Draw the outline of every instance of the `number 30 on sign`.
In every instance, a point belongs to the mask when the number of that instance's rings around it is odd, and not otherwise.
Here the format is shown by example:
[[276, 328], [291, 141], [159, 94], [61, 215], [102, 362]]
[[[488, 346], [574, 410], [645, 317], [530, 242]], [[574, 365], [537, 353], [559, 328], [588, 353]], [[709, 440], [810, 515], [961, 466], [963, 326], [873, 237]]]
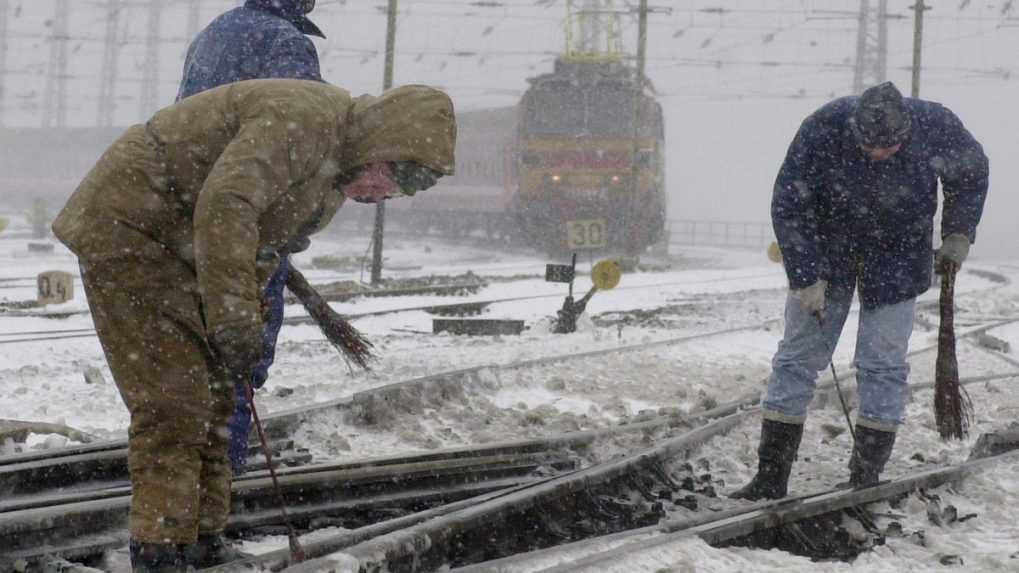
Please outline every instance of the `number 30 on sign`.
[[566, 222], [567, 232], [567, 243], [569, 248], [576, 250], [604, 248], [607, 243], [606, 238], [607, 233], [606, 222], [604, 219], [589, 219], [587, 220], [574, 220]]

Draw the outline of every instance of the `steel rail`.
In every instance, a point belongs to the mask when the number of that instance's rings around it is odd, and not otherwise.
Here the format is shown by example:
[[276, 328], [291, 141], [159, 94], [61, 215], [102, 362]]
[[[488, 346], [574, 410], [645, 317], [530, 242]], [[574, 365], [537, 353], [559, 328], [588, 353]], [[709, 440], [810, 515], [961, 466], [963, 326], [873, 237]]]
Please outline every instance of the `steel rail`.
[[345, 549], [339, 558], [308, 554], [311, 557], [319, 557], [286, 570], [292, 573], [321, 571], [340, 563], [347, 567], [354, 563], [365, 570], [381, 570], [385, 567], [399, 569], [398, 562], [421, 559], [427, 553], [449, 551], [448, 544], [462, 533], [481, 530], [485, 526], [523, 512], [540, 508], [556, 499], [576, 495], [625, 476], [646, 471], [649, 466], [696, 448], [717, 435], [729, 430], [741, 421], [750, 412], [741, 412], [708, 423], [680, 436], [665, 440], [660, 444], [616, 460], [605, 462], [493, 500], [488, 501], [391, 533], [371, 539]]
[[[411, 490], [390, 494], [383, 494], [335, 502], [294, 506], [290, 514], [295, 521], [311, 524], [314, 519], [336, 515], [348, 515], [354, 512], [363, 513], [375, 512], [392, 513], [394, 509], [430, 506], [444, 507], [477, 497], [535, 483], [537, 478], [520, 477], [516, 478], [500, 478], [455, 486], [446, 486], [423, 490]], [[0, 556], [0, 566], [10, 562], [19, 563], [19, 571], [42, 569], [47, 572], [51, 570], [50, 563], [56, 559], [72, 560], [93, 558], [108, 550], [114, 550], [126, 546], [131, 536], [125, 527], [108, 530], [100, 534], [87, 534], [54, 544], [50, 542], [43, 546], [15, 550]], [[280, 518], [278, 511], [266, 509], [237, 515], [231, 515], [226, 528], [227, 533], [245, 532], [263, 526], [278, 525]], [[357, 529], [361, 530], [375, 526], [370, 525]]]
[[[711, 545], [718, 545], [761, 530], [778, 527], [824, 514], [895, 498], [918, 490], [933, 488], [956, 482], [996, 464], [1019, 462], [1019, 450], [965, 462], [955, 466], [931, 469], [862, 489], [843, 488], [760, 503], [704, 517], [668, 521], [659, 525], [617, 534], [611, 538], [596, 538], [533, 553], [527, 559], [557, 551], [592, 548], [603, 543], [633, 537], [634, 541], [586, 555], [574, 561], [539, 570], [535, 573], [573, 573], [586, 570], [603, 571], [607, 562], [625, 559], [630, 555], [697, 535]], [[506, 567], [514, 562], [521, 563], [526, 555], [519, 555], [512, 558], [475, 565], [453, 570], [464, 573], [479, 573], [485, 571], [513, 571]]]
[[[288, 478], [289, 489], [302, 487], [304, 483], [321, 484], [328, 480], [329, 474], [342, 475], [346, 472], [371, 472], [392, 473], [396, 467], [408, 472], [418, 467], [437, 468], [469, 467], [491, 463], [505, 463], [514, 459], [529, 462], [558, 459], [556, 452], [539, 448], [543, 443], [532, 442], [519, 449], [511, 449], [503, 447], [483, 447], [472, 450], [460, 449], [447, 450], [440, 454], [433, 452], [420, 455], [410, 455], [291, 467], [279, 467], [277, 475]], [[0, 502], [0, 516], [6, 513], [65, 504], [78, 503], [130, 495], [131, 490], [129, 482], [122, 481], [98, 482], [93, 488], [74, 491], [45, 492], [41, 494], [9, 496]], [[247, 473], [233, 478], [234, 487], [241, 491], [265, 489], [269, 474], [264, 470]], [[274, 460], [280, 466], [285, 465], [289, 458], [284, 456]], [[297, 454], [302, 462], [308, 454]], [[233, 499], [241, 500], [244, 496], [239, 494]]]
[[[572, 463], [565, 457], [539, 454], [522, 456], [495, 456], [372, 467], [297, 473], [281, 477], [280, 482], [293, 516], [309, 519], [338, 511], [349, 520], [354, 519], [350, 512], [425, 505], [455, 500], [515, 484], [540, 467], [569, 467]], [[116, 488], [117, 492], [101, 492], [104, 498], [25, 509], [18, 509], [0, 514], [0, 543], [8, 552], [19, 549], [23, 559], [26, 554], [43, 555], [52, 552], [52, 546], [61, 542], [72, 542], [82, 531], [97, 532], [125, 527], [130, 501], [130, 488]], [[233, 483], [231, 530], [278, 522], [279, 516], [269, 478], [258, 477]]]
[[[550, 481], [559, 476], [538, 479], [465, 500], [459, 501], [362, 527], [337, 535], [302, 542], [306, 555], [316, 556], [328, 554], [387, 533], [393, 532], [485, 502], [501, 498]], [[239, 572], [249, 572], [253, 569], [277, 571], [293, 563], [289, 549], [282, 549], [202, 570], [208, 572], [226, 573]]]

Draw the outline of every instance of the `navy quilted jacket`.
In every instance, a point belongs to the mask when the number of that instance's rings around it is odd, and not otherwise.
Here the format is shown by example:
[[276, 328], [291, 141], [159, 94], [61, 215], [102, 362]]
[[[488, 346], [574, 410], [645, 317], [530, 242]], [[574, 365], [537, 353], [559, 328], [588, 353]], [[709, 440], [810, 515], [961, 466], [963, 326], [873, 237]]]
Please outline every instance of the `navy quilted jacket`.
[[297, 9], [301, 0], [247, 0], [244, 6], [229, 10], [212, 21], [195, 39], [189, 48], [184, 67], [184, 74], [178, 95], [178, 100], [220, 85], [249, 79], [282, 78], [322, 80], [316, 47], [305, 34], [322, 36], [321, 31]]
[[859, 288], [861, 302], [868, 308], [905, 301], [927, 290], [931, 284], [933, 219], [938, 207], [938, 184], [940, 179], [944, 199], [941, 237], [960, 232], [974, 242], [988, 187], [989, 165], [982, 148], [953, 113], [940, 104], [908, 98], [904, 99], [913, 119], [911, 134], [896, 154], [885, 161], [872, 161], [861, 151], [847, 125], [857, 100], [856, 96], [840, 98], [820, 108], [803, 122], [790, 146], [775, 183], [771, 208], [774, 228], [783, 256], [791, 289], [799, 289], [825, 278], [833, 288]]

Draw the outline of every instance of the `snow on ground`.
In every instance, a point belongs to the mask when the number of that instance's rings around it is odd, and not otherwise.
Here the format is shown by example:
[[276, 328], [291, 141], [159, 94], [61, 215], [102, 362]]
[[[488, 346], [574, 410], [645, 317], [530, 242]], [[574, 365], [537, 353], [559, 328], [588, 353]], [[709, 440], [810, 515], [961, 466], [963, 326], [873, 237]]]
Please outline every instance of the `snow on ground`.
[[[492, 304], [481, 317], [525, 319], [528, 328], [521, 336], [475, 337], [430, 334], [432, 314], [416, 311], [365, 317], [355, 323], [377, 346], [381, 359], [370, 373], [352, 373], [313, 325], [284, 327], [269, 384], [258, 393], [257, 404], [263, 413], [316, 403], [416, 377], [487, 365], [453, 400], [418, 394], [388, 411], [376, 412], [373, 420], [332, 413], [319, 414], [302, 427], [295, 439], [319, 460], [354, 458], [604, 427], [660, 411], [693, 412], [763, 389], [780, 335], [785, 282], [781, 269], [758, 252], [702, 248], [673, 250], [671, 268], [627, 274], [616, 290], [595, 295], [575, 335], [550, 334], [551, 321], [565, 296], [566, 285], [543, 282], [545, 257], [526, 251], [495, 252], [482, 246], [458, 246], [397, 235], [386, 240], [387, 278], [470, 272], [491, 279], [488, 287], [473, 295], [358, 299], [333, 305], [342, 313], [357, 314], [379, 310], [539, 295], [543, 298]], [[998, 466], [969, 479], [957, 489], [940, 488], [938, 496], [977, 518], [940, 528], [927, 523], [925, 510], [917, 499], [884, 512], [897, 515], [907, 531], [925, 530], [926, 548], [899, 537], [852, 563], [816, 563], [781, 552], [713, 548], [694, 538], [663, 545], [604, 571], [940, 571], [944, 555], [960, 555], [971, 571], [1019, 571], [1019, 525], [1012, 515], [1019, 502], [1018, 464]], [[78, 312], [60, 320], [0, 313], [0, 418], [64, 423], [102, 438], [124, 437], [128, 420], [95, 337], [16, 342], [39, 333], [91, 328], [79, 283], [75, 300], [47, 311]], [[934, 429], [931, 389], [916, 391], [886, 476], [893, 477], [935, 464], [962, 462], [979, 433], [1006, 426], [1019, 414], [1019, 376], [968, 386], [977, 414], [971, 438], [953, 443], [940, 442]], [[837, 401], [818, 402], [809, 420], [791, 484], [794, 493], [825, 489], [845, 479], [850, 442]], [[973, 261], [957, 282], [960, 333], [972, 322], [1019, 315], [1019, 267], [1008, 261]], [[77, 271], [74, 257], [58, 246], [52, 254], [28, 255], [26, 229], [15, 225], [0, 235], [0, 303], [33, 299], [35, 274], [45, 270]], [[706, 446], [698, 455], [710, 459], [723, 493], [747, 481], [755, 471], [759, 418], [751, 416], [746, 423]], [[361, 272], [315, 269], [311, 262], [315, 257], [355, 258], [364, 255], [367, 238], [329, 234], [296, 260], [312, 281], [358, 280]], [[1016, 372], [1019, 324], [992, 329], [993, 335], [1012, 344], [1005, 358], [967, 343], [958, 345], [961, 377]], [[754, 325], [749, 329], [690, 341], [525, 368], [499, 367], [521, 360], [629, 346]], [[845, 389], [852, 393], [850, 369], [858, 314], [854, 308], [834, 357]], [[913, 383], [933, 381], [934, 352], [924, 351], [911, 358]], [[915, 351], [935, 344], [937, 333], [917, 326], [910, 344]], [[264, 551], [285, 546], [285, 539], [269, 538], [246, 544], [247, 550]], [[103, 373], [104, 380], [88, 383], [83, 373], [89, 368]], [[577, 294], [587, 291], [589, 277], [579, 276]], [[32, 445], [45, 446], [47, 436], [32, 436]], [[932, 289], [920, 302], [936, 301], [937, 292]], [[303, 312], [295, 307], [286, 309], [290, 317]], [[611, 446], [596, 455], [612, 455]]]

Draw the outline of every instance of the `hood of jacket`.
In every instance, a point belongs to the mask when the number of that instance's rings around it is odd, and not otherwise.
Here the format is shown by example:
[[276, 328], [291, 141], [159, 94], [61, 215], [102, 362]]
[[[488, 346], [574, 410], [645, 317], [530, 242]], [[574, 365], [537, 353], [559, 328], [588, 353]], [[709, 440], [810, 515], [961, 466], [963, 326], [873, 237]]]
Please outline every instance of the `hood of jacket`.
[[344, 163], [348, 170], [374, 162], [413, 161], [447, 175], [453, 175], [455, 166], [454, 155], [457, 130], [452, 100], [444, 92], [422, 85], [410, 85], [391, 89], [379, 96], [361, 96], [357, 98], [351, 111], [350, 126], [346, 141]]
[[245, 7], [270, 13], [285, 19], [293, 24], [302, 34], [325, 38], [324, 32], [307, 17], [303, 5], [305, 0], [246, 0]]

